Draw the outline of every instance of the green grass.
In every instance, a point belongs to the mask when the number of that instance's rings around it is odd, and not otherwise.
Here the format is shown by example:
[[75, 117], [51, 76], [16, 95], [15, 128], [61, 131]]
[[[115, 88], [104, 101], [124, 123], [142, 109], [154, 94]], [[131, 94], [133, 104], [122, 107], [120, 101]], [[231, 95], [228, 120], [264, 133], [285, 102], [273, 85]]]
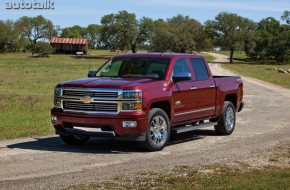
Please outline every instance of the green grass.
[[[247, 76], [248, 76], [268, 82], [282, 87], [289, 88], [290, 88], [290, 74], [283, 74], [277, 72], [279, 71], [275, 70], [266, 70], [270, 68], [285, 69], [290, 69], [290, 64], [282, 65], [277, 64], [273, 64], [273, 61], [265, 62], [249, 62], [245, 53], [245, 52], [241, 51], [239, 52], [235, 52], [234, 57], [234, 64], [223, 64], [222, 66], [227, 69], [235, 72], [240, 75]], [[219, 51], [215, 53], [218, 53], [229, 56], [229, 51]]]
[[289, 88], [290, 88], [290, 73], [286, 74], [278, 73], [278, 71], [276, 70], [267, 70], [265, 69], [276, 67], [274, 68], [283, 69], [290, 69], [290, 65], [272, 65], [254, 64], [238, 63], [236, 64], [223, 64], [222, 66], [227, 69], [231, 70], [241, 75], [248, 76], [265, 81], [282, 87]]
[[76, 59], [75, 56], [69, 55], [52, 55], [48, 58], [32, 58], [31, 54], [25, 53], [1, 54], [0, 59], [0, 140], [23, 137], [44, 135], [53, 134], [54, 132], [50, 120], [50, 109], [53, 103], [53, 92], [55, 85], [59, 82], [87, 76], [87, 71], [91, 69], [95, 69], [106, 60], [106, 58], [114, 55], [115, 54], [108, 51], [93, 51], [92, 54], [101, 57], [101, 59]]

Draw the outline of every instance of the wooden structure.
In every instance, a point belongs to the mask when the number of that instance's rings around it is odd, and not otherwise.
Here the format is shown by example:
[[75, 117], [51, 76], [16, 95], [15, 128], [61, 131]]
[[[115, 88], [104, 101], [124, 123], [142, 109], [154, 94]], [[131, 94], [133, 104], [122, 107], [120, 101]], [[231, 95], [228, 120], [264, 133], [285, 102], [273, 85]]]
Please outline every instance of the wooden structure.
[[50, 43], [55, 49], [57, 54], [58, 53], [71, 54], [76, 54], [76, 52], [83, 52], [83, 54], [86, 54], [88, 50], [88, 39], [86, 38], [51, 38]]

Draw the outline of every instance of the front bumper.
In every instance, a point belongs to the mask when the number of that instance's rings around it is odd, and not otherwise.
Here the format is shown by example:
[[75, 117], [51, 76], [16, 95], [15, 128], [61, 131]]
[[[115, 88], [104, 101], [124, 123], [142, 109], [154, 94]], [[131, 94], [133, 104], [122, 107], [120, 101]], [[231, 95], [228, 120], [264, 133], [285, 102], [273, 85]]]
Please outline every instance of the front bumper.
[[[61, 109], [57, 108], [51, 108], [51, 115], [57, 118], [57, 121], [52, 122], [57, 134], [62, 135], [81, 135], [97, 137], [104, 137], [113, 138], [118, 140], [139, 141], [146, 141], [146, 134], [148, 123], [148, 119], [146, 113], [142, 112], [134, 113], [126, 113], [114, 115], [95, 115], [87, 114], [65, 113]], [[133, 128], [123, 128], [123, 121], [135, 121], [137, 124], [137, 126]], [[87, 129], [97, 129], [97, 133], [95, 130], [84, 130]]]

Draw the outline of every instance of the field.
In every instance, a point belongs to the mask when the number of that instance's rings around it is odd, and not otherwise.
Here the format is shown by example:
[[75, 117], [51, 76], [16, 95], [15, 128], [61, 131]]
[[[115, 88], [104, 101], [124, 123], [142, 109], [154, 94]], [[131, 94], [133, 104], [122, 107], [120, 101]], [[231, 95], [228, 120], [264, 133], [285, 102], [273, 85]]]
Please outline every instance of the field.
[[[286, 74], [281, 74], [280, 72], [279, 74], [277, 70], [266, 70], [271, 68], [282, 69], [290, 69], [290, 64], [282, 65], [277, 64], [269, 62], [249, 62], [244, 52], [235, 52], [234, 57], [234, 64], [223, 64], [223, 67], [227, 69], [231, 70], [241, 75], [248, 76], [268, 82], [282, 87], [289, 88], [290, 88], [290, 73]], [[220, 51], [222, 52], [217, 52], [228, 56], [229, 56], [229, 52], [225, 51]]]
[[[87, 71], [91, 69], [95, 69], [107, 59], [105, 58], [115, 54], [107, 51], [98, 51], [96, 56], [101, 57], [100, 59], [76, 59], [76, 57], [71, 55], [52, 55], [48, 58], [32, 58], [31, 54], [17, 53], [0, 55], [0, 136], [0, 140], [23, 137], [44, 135], [53, 134], [54, 132], [50, 120], [50, 109], [53, 103], [53, 92], [55, 85], [59, 82], [87, 76]], [[96, 52], [91, 53], [96, 55]]]

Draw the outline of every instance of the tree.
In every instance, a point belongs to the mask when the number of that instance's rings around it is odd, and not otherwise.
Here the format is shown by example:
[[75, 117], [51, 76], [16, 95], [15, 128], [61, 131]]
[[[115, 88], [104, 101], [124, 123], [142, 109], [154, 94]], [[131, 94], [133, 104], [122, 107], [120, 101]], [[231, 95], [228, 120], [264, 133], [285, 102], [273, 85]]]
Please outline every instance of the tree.
[[170, 42], [171, 50], [175, 52], [185, 53], [188, 51], [200, 50], [201, 45], [199, 44], [203, 43], [203, 41], [205, 34], [203, 31], [203, 27], [199, 22], [194, 19], [192, 19], [188, 16], [186, 16], [178, 15], [170, 19], [168, 19], [169, 26]]
[[160, 20], [155, 21], [155, 28], [153, 37], [152, 42], [152, 49], [155, 51], [167, 51], [169, 50], [175, 52], [185, 53], [189, 51], [193, 51], [195, 50], [199, 51], [204, 48], [206, 36], [204, 30], [203, 26], [197, 21], [187, 16], [178, 15], [171, 18], [166, 21]]
[[78, 25], [74, 25], [73, 27], [68, 27], [63, 29], [62, 32], [61, 37], [68, 38], [86, 38], [87, 36], [87, 29], [84, 27], [82, 27]]
[[3, 21], [0, 21], [0, 32], [1, 30], [0, 35], [0, 51], [1, 53], [5, 52], [8, 47], [10, 43], [10, 31], [9, 29]]
[[131, 47], [132, 53], [136, 53], [137, 51], [137, 47], [138, 47], [144, 43], [148, 43], [150, 36], [152, 36], [154, 24], [153, 26], [153, 20], [149, 18], [145, 17], [142, 17], [137, 23], [135, 31], [135, 34], [131, 40]]
[[34, 51], [37, 42], [40, 40], [49, 40], [52, 36], [56, 36], [57, 32], [52, 22], [52, 21], [45, 19], [42, 15], [35, 17], [30, 17], [24, 16], [19, 19], [16, 23], [17, 27], [21, 32], [20, 36], [21, 35], [26, 38], [30, 41], [31, 47]]
[[153, 31], [153, 35], [149, 38], [150, 42], [150, 50], [153, 51], [160, 52], [164, 52], [170, 49], [170, 36], [168, 30], [169, 32], [169, 24], [165, 21], [163, 19], [159, 19], [159, 20], [154, 21]]
[[290, 11], [287, 10], [286, 9], [281, 17], [281, 18], [284, 22], [285, 20], [287, 24], [290, 25]]
[[247, 42], [249, 37], [251, 37], [247, 34], [254, 31], [254, 22], [246, 18], [244, 18], [236, 14], [224, 12], [222, 12], [215, 17], [215, 20], [209, 20], [205, 23], [207, 31], [210, 37], [212, 37], [215, 44], [217, 46], [230, 51], [230, 63], [233, 63], [233, 59], [234, 51], [243, 49], [245, 46], [246, 41]]
[[87, 32], [87, 34], [86, 35], [89, 41], [89, 47], [93, 49], [94, 48], [99, 44], [100, 39], [101, 27], [100, 25], [92, 24], [88, 26], [86, 30]]
[[119, 11], [118, 14], [109, 14], [102, 17], [101, 22], [103, 26], [101, 30], [101, 40], [105, 45], [105, 47], [113, 49], [119, 49], [123, 51], [128, 49], [131, 47], [131, 43], [136, 35], [136, 29], [137, 23], [135, 14], [129, 13], [126, 11]]

